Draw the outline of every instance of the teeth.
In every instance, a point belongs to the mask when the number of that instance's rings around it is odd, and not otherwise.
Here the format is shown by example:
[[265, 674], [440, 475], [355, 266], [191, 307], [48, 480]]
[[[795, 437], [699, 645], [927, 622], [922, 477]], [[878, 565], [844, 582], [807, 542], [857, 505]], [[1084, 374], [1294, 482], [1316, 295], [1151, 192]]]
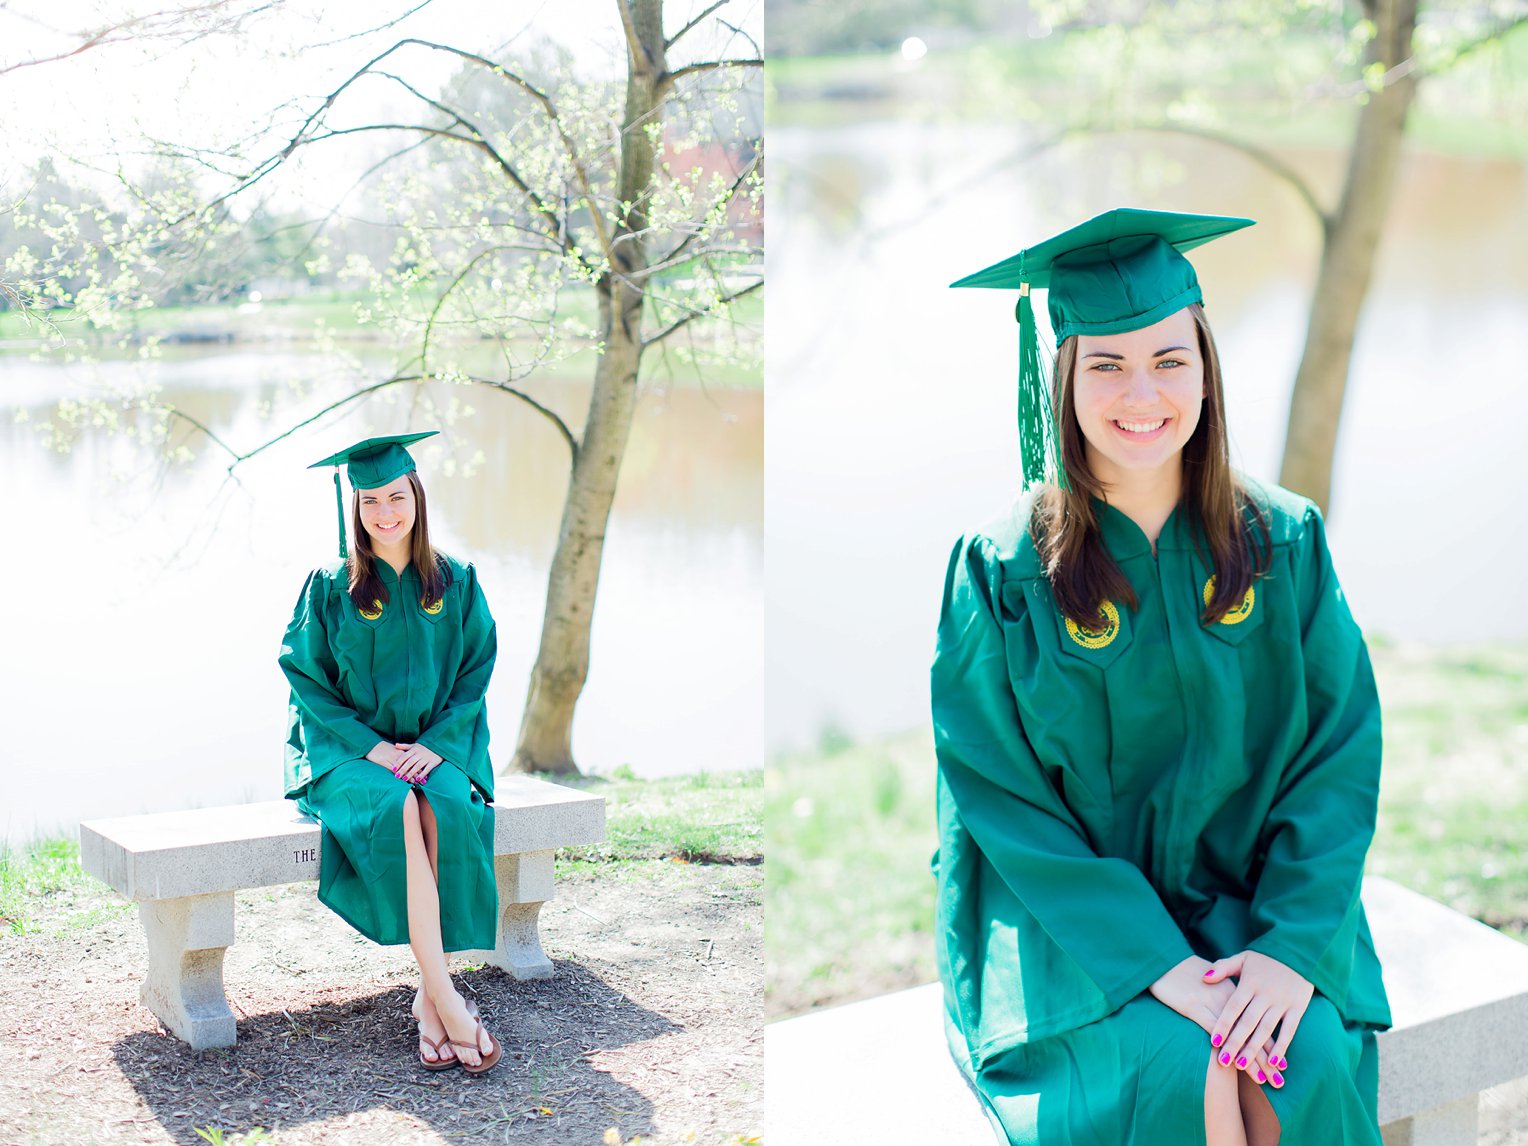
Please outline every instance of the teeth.
[[1117, 425], [1128, 431], [1136, 433], [1147, 433], [1152, 432], [1164, 425], [1165, 419], [1159, 419], [1153, 422], [1143, 423], [1117, 421]]

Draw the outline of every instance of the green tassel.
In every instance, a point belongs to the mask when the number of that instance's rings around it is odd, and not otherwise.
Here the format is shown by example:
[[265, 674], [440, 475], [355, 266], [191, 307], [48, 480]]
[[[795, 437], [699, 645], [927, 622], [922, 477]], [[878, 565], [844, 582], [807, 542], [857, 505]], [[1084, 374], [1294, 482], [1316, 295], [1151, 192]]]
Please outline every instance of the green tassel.
[[1026, 490], [1033, 484], [1053, 481], [1063, 489], [1068, 488], [1060, 458], [1060, 448], [1052, 408], [1052, 396], [1040, 363], [1037, 333], [1028, 284], [1023, 284], [1016, 311], [1020, 332], [1018, 415], [1023, 486]]
[[339, 555], [342, 560], [348, 559], [342, 490], [339, 467], [335, 467], [334, 480], [336, 496], [339, 542]]

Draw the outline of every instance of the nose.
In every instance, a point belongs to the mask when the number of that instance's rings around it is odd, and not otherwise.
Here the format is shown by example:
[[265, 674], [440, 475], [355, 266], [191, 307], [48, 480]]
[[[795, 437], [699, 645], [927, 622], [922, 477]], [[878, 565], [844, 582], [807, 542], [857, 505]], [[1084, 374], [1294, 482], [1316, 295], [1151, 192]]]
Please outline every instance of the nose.
[[1156, 381], [1149, 369], [1143, 368], [1135, 368], [1128, 373], [1124, 399], [1127, 405], [1147, 406], [1155, 402], [1157, 395]]

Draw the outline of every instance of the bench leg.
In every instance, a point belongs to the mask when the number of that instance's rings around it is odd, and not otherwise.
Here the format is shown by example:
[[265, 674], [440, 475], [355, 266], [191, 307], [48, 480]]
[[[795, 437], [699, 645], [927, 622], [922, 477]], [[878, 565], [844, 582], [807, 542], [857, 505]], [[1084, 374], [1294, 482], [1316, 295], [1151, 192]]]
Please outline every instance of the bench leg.
[[1384, 1146], [1475, 1146], [1479, 1135], [1478, 1122], [1479, 1095], [1472, 1095], [1467, 1097], [1386, 1125], [1383, 1129], [1382, 1136]]
[[139, 908], [147, 939], [149, 966], [139, 997], [170, 1031], [197, 1050], [236, 1044], [236, 1021], [225, 998], [222, 970], [226, 948], [234, 942], [234, 899], [231, 891], [212, 894], [141, 902]]
[[553, 967], [540, 945], [538, 919], [542, 904], [554, 896], [554, 852], [549, 850], [496, 857], [495, 865], [500, 911], [497, 949], [487, 957], [487, 962], [502, 968], [518, 979], [545, 978], [553, 976]]

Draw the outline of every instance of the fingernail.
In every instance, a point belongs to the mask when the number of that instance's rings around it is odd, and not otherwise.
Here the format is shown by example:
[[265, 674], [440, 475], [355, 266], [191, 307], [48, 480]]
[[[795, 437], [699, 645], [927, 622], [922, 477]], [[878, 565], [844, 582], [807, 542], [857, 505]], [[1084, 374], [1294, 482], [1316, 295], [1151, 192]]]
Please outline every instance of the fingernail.
[[1257, 1074], [1257, 1080], [1260, 1084], [1267, 1082], [1267, 1077], [1263, 1071], [1259, 1070]]
[[1280, 1069], [1287, 1069], [1287, 1061], [1281, 1057], [1275, 1061], [1273, 1065]]
[[1239, 1069], [1244, 1068], [1247, 1064], [1247, 1059], [1243, 1056], [1238, 1058], [1236, 1064]]
[[1284, 1081], [1282, 1077], [1279, 1073], [1275, 1072], [1272, 1076], [1272, 1080], [1275, 1087], [1281, 1087]]
[[1215, 973], [1215, 969], [1211, 968], [1204, 973], [1205, 978], [1211, 977]]
[[1229, 1065], [1231, 1061], [1231, 1057], [1228, 1051], [1221, 1054], [1219, 1061], [1223, 1065]]
[[1212, 1036], [1212, 1046], [1219, 1048], [1224, 1040], [1223, 1036], [1218, 1033]]

